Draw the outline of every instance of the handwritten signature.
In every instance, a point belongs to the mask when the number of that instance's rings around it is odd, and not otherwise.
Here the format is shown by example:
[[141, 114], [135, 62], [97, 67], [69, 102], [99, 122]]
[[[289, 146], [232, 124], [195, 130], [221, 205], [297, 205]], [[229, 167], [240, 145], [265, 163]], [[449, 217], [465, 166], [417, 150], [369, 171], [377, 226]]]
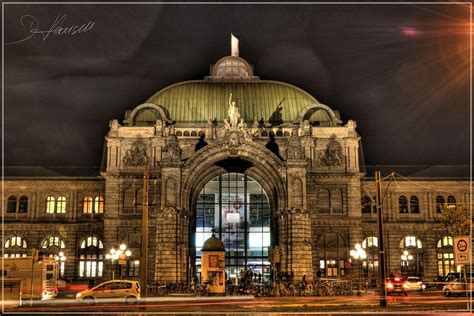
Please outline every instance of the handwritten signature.
[[7, 44], [15, 44], [23, 42], [33, 38], [39, 34], [41, 35], [43, 41], [47, 40], [52, 33], [55, 36], [71, 35], [75, 35], [88, 32], [92, 30], [96, 22], [91, 20], [89, 22], [81, 25], [74, 25], [64, 26], [67, 15], [63, 14], [59, 14], [54, 21], [48, 30], [39, 30], [39, 22], [37, 18], [31, 15], [24, 15], [20, 18], [20, 22], [25, 29], [26, 27], [28, 32], [25, 38], [19, 40], [14, 42], [4, 43]]

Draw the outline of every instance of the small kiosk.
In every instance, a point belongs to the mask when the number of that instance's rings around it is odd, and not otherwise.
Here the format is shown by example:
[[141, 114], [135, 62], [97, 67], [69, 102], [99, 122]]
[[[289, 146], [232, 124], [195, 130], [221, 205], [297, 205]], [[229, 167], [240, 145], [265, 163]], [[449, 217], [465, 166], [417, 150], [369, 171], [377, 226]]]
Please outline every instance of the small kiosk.
[[201, 278], [202, 282], [207, 282], [209, 286], [209, 294], [220, 294], [225, 295], [226, 290], [225, 289], [225, 247], [221, 240], [215, 236], [215, 230], [213, 229], [211, 237], [205, 241], [202, 248], [201, 263]]

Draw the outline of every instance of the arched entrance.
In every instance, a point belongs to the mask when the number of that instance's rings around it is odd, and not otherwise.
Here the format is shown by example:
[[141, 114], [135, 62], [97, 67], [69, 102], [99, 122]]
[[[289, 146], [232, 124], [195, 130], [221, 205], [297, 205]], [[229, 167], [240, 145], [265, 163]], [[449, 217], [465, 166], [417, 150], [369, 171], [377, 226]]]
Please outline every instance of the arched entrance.
[[201, 249], [205, 240], [211, 236], [213, 226], [216, 230], [216, 236], [222, 240], [226, 249], [226, 260], [225, 264], [227, 277], [232, 281], [239, 278], [241, 269], [252, 269], [255, 276], [261, 275], [261, 282], [270, 280], [270, 263], [268, 259], [268, 248], [271, 244], [271, 208], [269, 198], [262, 186], [251, 177], [243, 173], [227, 172], [215, 177], [204, 185], [199, 194], [195, 206], [195, 266], [198, 276], [200, 275], [201, 255]]

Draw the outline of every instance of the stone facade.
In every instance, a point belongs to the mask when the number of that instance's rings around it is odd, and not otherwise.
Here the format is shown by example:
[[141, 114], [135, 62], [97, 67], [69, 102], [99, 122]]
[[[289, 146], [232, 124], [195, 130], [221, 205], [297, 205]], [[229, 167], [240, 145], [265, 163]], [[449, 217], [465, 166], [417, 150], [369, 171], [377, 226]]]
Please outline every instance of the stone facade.
[[[101, 255], [124, 241], [131, 249], [133, 261], [139, 259], [144, 165], [149, 165], [149, 222], [148, 279], [161, 282], [189, 282], [195, 264], [193, 244], [195, 207], [199, 192], [212, 179], [227, 172], [241, 172], [255, 179], [265, 191], [271, 207], [272, 247], [278, 246], [280, 259], [276, 266], [279, 271], [292, 274], [295, 279], [311, 279], [322, 273], [335, 277], [346, 277], [348, 272], [345, 266], [351, 248], [368, 237], [376, 236], [376, 215], [360, 201], [364, 196], [373, 197], [375, 192], [373, 181], [362, 170], [360, 141], [355, 122], [350, 120], [344, 126], [335, 111], [319, 103], [290, 105], [297, 108], [278, 116], [278, 108], [267, 121], [258, 110], [258, 104], [252, 119], [241, 109], [242, 120], [238, 126], [232, 126], [216, 114], [208, 119], [191, 121], [177, 120], [178, 106], [185, 112], [193, 100], [190, 96], [183, 104], [168, 108], [165, 104], [145, 103], [128, 112], [123, 124], [112, 119], [105, 141], [105, 163], [101, 168], [100, 177], [60, 175], [48, 177], [19, 177], [13, 173], [5, 179], [4, 203], [4, 239], [19, 235], [27, 241], [27, 249], [6, 249], [7, 252], [23, 251], [30, 254], [32, 248], [40, 248], [43, 240], [49, 236], [58, 236], [66, 242], [64, 253], [68, 257], [64, 275], [71, 278], [89, 278], [78, 268], [82, 241], [89, 236], [95, 236], [103, 242], [103, 248], [96, 251]], [[384, 212], [388, 271], [400, 274], [400, 243], [407, 236], [415, 236], [423, 245], [419, 249], [422, 269], [415, 271], [426, 277], [438, 274], [437, 241], [447, 235], [436, 208], [436, 196], [455, 197], [456, 203], [469, 204], [469, 181], [465, 179], [419, 179], [415, 178], [396, 182], [388, 191], [384, 201]], [[226, 93], [230, 91], [239, 96], [236, 84], [260, 80], [250, 73], [249, 79], [231, 76], [210, 78]], [[47, 196], [66, 196], [66, 213], [47, 212]], [[406, 213], [400, 213], [399, 199], [401, 195], [418, 197], [418, 213], [414, 208]], [[22, 195], [29, 199], [26, 213], [13, 212], [10, 196], [18, 200]], [[91, 212], [84, 213], [89, 195], [93, 199], [103, 197], [105, 201], [103, 211], [93, 208]], [[92, 277], [97, 280], [110, 277], [111, 263], [98, 257], [92, 261], [104, 261], [103, 275]], [[313, 118], [318, 111], [323, 111], [325, 116]], [[160, 92], [150, 99], [159, 100]], [[294, 118], [288, 118], [289, 113], [296, 113]], [[224, 102], [222, 107], [226, 113], [227, 106]], [[303, 93], [295, 87], [295, 93]]]

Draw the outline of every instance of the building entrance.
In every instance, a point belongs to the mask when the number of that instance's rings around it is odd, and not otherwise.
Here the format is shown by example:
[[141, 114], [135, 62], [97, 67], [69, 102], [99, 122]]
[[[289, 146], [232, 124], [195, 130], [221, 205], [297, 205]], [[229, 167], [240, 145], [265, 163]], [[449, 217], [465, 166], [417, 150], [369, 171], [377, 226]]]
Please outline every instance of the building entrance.
[[211, 236], [213, 226], [216, 231], [216, 236], [220, 238], [224, 244], [226, 260], [225, 264], [227, 280], [234, 281], [241, 278], [241, 271], [252, 270], [253, 281], [270, 281], [270, 263], [268, 259], [268, 247], [270, 247], [270, 204], [267, 195], [260, 184], [250, 177], [241, 173], [227, 173], [214, 178], [205, 185], [198, 197], [196, 208], [196, 230], [195, 237], [196, 269], [199, 276], [201, 265], [201, 249], [205, 240]]

